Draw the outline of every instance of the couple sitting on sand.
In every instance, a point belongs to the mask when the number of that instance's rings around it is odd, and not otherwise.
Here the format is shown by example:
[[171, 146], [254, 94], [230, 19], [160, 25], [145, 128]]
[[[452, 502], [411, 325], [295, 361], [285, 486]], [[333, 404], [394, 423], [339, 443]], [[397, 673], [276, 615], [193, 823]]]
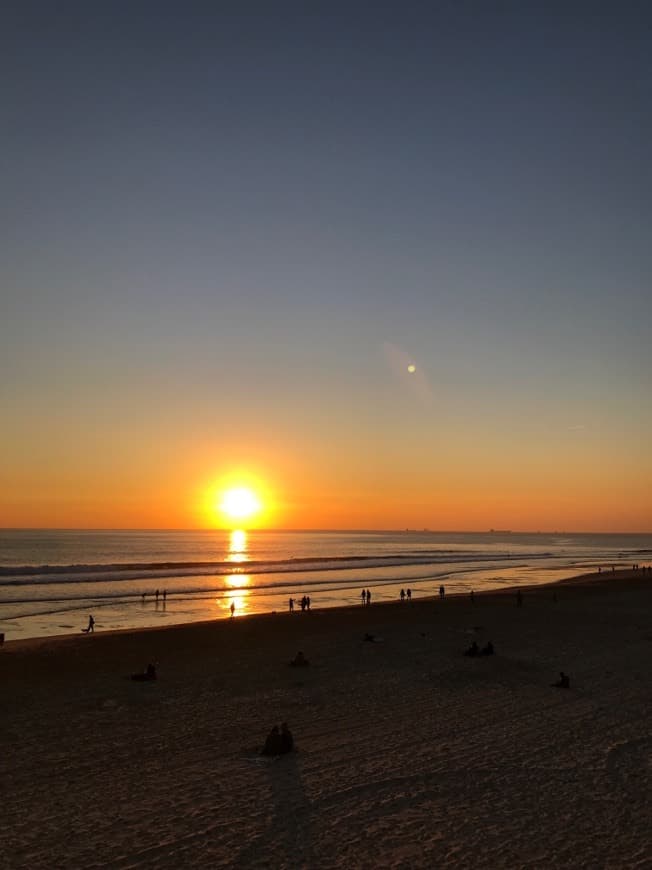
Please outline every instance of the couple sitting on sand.
[[288, 727], [287, 723], [283, 722], [279, 731], [279, 726], [274, 725], [267, 737], [265, 744], [262, 750], [262, 754], [268, 756], [275, 756], [291, 752], [294, 748], [294, 742], [293, 737]]
[[488, 642], [484, 648], [480, 649], [474, 640], [472, 644], [464, 653], [465, 656], [473, 657], [478, 656], [487, 656], [494, 655], [495, 651], [491, 641]]

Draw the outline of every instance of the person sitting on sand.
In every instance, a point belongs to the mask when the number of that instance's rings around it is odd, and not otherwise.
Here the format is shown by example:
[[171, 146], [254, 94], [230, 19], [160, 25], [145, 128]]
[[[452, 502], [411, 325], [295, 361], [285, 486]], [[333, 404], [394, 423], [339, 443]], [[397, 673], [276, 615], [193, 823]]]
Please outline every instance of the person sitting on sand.
[[154, 681], [157, 679], [156, 666], [150, 662], [144, 672], [135, 673], [131, 675], [131, 679], [135, 681]]
[[480, 652], [476, 641], [473, 641], [472, 645], [464, 652], [464, 655], [467, 656], [473, 657], [477, 656]]
[[309, 661], [305, 657], [302, 651], [298, 651], [294, 659], [289, 662], [290, 666], [297, 667], [309, 666]]
[[568, 689], [570, 688], [570, 683], [569, 676], [562, 671], [560, 674], [560, 679], [555, 683], [550, 685], [553, 687]]
[[94, 629], [95, 621], [92, 615], [89, 615], [89, 620], [87, 628], [83, 629], [82, 630], [83, 633], [94, 633]]
[[494, 655], [495, 651], [492, 642], [488, 641], [484, 648], [480, 652], [481, 655]]
[[287, 723], [283, 722], [281, 726], [280, 739], [280, 753], [283, 754], [293, 751], [294, 747], [294, 741], [293, 736], [288, 727]]
[[281, 753], [281, 737], [278, 726], [274, 725], [267, 737], [261, 754], [268, 756], [275, 756]]

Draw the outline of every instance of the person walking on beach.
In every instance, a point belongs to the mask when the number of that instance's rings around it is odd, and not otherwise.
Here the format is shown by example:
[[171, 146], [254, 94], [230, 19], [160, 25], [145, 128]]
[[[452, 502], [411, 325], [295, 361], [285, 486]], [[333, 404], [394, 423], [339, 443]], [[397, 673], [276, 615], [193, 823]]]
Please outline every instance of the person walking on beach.
[[231, 619], [235, 618], [234, 617], [235, 609], [235, 604], [232, 600], [230, 607]]
[[405, 591], [406, 590], [402, 589], [400, 591], [400, 598], [401, 602], [404, 602], [405, 596]]
[[443, 600], [445, 596], [445, 587], [442, 585], [440, 585], [439, 590], [439, 596], [441, 600]]
[[408, 588], [407, 591], [407, 600], [410, 601], [411, 601], [412, 592], [411, 588]]
[[370, 606], [371, 602], [371, 593], [369, 589], [367, 589], [366, 592], [366, 602], [367, 606]]
[[366, 591], [364, 588], [361, 593], [361, 602], [363, 606], [366, 605]]
[[293, 612], [294, 608], [294, 600], [291, 596], [289, 599], [289, 612]]
[[81, 630], [85, 633], [94, 633], [94, 629], [95, 621], [92, 615], [89, 615], [89, 620], [87, 628]]
[[157, 603], [159, 599], [159, 589], [156, 589], [155, 593], [155, 597]]

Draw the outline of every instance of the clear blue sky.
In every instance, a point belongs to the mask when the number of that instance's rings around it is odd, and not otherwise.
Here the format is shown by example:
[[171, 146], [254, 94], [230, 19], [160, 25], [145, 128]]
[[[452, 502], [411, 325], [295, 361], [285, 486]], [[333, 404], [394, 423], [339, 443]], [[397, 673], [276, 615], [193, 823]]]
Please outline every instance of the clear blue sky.
[[[0, 482], [17, 495], [0, 506], [0, 524], [29, 524], [30, 510], [58, 525], [59, 480], [52, 469], [93, 489], [90, 452], [113, 455], [115, 473], [133, 477], [128, 444], [159, 437], [172, 455], [191, 441], [211, 441], [216, 457], [232, 448], [244, 428], [247, 448], [260, 459], [261, 444], [286, 444], [312, 464], [336, 465], [327, 443], [334, 444], [348, 472], [359, 464], [363, 443], [375, 444], [358, 490], [377, 496], [384, 468], [398, 461], [392, 449], [410, 419], [414, 467], [403, 457], [404, 495], [410, 504], [410, 475], [426, 464], [435, 479], [444, 455], [455, 456], [462, 480], [471, 468], [483, 499], [495, 483], [469, 437], [467, 456], [460, 452], [460, 432], [522, 455], [521, 481], [543, 485], [539, 457], [549, 447], [567, 471], [588, 451], [596, 465], [570, 486], [584, 487], [586, 508], [608, 489], [603, 467], [633, 456], [626, 472], [629, 489], [652, 484], [649, 454], [652, 298], [652, 6], [647, 3], [538, 2], [344, 3], [5, 2], [0, 16], [0, 89], [3, 137], [0, 171], [0, 399], [8, 421]], [[649, 528], [649, 500], [592, 523]], [[413, 391], [391, 367], [401, 353], [418, 362], [422, 390]], [[424, 525], [446, 524], [441, 492], [436, 505], [420, 502]], [[519, 487], [492, 525], [515, 525]], [[32, 444], [34, 428], [47, 420], [48, 443]], [[556, 444], [558, 429], [572, 445]]]

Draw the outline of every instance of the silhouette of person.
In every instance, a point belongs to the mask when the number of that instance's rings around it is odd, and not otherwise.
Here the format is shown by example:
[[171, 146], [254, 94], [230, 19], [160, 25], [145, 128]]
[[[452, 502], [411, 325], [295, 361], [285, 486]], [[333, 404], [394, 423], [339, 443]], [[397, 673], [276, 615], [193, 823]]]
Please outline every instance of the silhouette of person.
[[310, 596], [306, 596], [306, 609], [309, 610], [310, 610], [311, 602]]
[[361, 593], [361, 601], [363, 606], [366, 605], [366, 591], [364, 588]]
[[369, 606], [371, 602], [371, 593], [369, 589], [367, 589], [366, 592], [366, 602], [367, 606]]
[[400, 598], [401, 602], [403, 602], [405, 598], [405, 591], [406, 590], [402, 589], [400, 591]]
[[141, 598], [143, 603], [145, 602], [146, 594], [147, 593], [143, 592]]
[[470, 594], [470, 598], [471, 604], [474, 604], [474, 590], [471, 590]]
[[408, 588], [407, 591], [407, 600], [411, 602], [412, 592], [411, 588]]
[[289, 603], [289, 612], [293, 612], [294, 608], [294, 600], [291, 596], [289, 599], [288, 605]]
[[95, 621], [92, 615], [89, 615], [89, 619], [87, 628], [82, 630], [85, 633], [94, 633], [94, 629]]
[[153, 663], [149, 663], [146, 668], [144, 672], [139, 672], [131, 675], [131, 679], [135, 681], [155, 681], [157, 678], [156, 668]]
[[156, 589], [155, 593], [155, 597], [157, 603], [159, 599], [159, 589]]
[[556, 687], [560, 688], [569, 689], [570, 687], [570, 680], [568, 676], [562, 671], [558, 673], [560, 673], [560, 679], [556, 682], [552, 684], [551, 683], [552, 687]]
[[235, 608], [235, 603], [232, 601], [230, 606], [231, 618], [232, 619], [234, 618]]
[[290, 661], [290, 665], [294, 667], [307, 666], [309, 665], [309, 661], [305, 657], [302, 651], [298, 651], [294, 659]]
[[167, 589], [163, 590], [163, 600], [164, 604], [166, 602], [167, 594]]
[[442, 585], [440, 585], [439, 589], [439, 593], [440, 599], [444, 599], [445, 595], [445, 587]]
[[294, 740], [292, 735], [286, 722], [281, 724], [280, 739], [280, 753], [283, 754], [293, 751], [294, 747]]
[[278, 726], [274, 725], [267, 737], [261, 754], [268, 756], [274, 756], [280, 754], [281, 750], [281, 737]]
[[473, 657], [477, 656], [480, 652], [476, 641], [473, 641], [472, 645], [464, 652], [464, 655], [467, 656]]

